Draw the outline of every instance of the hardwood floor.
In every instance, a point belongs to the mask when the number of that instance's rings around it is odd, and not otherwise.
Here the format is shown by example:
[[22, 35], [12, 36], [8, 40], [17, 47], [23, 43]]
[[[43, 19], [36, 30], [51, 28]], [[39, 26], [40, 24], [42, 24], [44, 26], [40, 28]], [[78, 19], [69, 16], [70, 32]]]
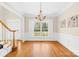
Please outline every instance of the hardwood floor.
[[18, 46], [17, 50], [16, 50], [12, 52], [5, 56], [8, 57], [75, 57], [77, 56], [63, 46], [59, 43], [56, 41], [51, 41], [53, 42], [49, 41], [44, 41], [46, 42], [42, 41], [37, 42], [39, 41], [27, 41], [23, 42], [21, 41], [17, 41], [16, 44]]

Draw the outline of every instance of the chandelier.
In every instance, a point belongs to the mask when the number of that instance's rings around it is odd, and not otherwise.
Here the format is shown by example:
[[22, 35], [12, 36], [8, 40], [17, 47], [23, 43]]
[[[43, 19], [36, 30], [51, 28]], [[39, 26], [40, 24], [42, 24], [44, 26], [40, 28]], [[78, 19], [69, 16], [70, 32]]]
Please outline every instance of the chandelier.
[[43, 16], [42, 9], [42, 3], [40, 1], [40, 9], [39, 14], [34, 18], [41, 21], [42, 21], [47, 18], [45, 17], [47, 16]]

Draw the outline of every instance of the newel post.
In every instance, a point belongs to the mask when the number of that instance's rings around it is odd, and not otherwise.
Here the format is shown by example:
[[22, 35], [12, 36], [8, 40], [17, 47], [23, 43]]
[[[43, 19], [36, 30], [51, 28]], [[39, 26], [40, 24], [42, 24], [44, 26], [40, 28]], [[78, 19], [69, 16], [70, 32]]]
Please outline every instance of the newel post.
[[13, 50], [16, 49], [15, 40], [16, 42], [15, 37], [15, 32], [17, 31], [13, 31], [13, 47], [12, 48]]

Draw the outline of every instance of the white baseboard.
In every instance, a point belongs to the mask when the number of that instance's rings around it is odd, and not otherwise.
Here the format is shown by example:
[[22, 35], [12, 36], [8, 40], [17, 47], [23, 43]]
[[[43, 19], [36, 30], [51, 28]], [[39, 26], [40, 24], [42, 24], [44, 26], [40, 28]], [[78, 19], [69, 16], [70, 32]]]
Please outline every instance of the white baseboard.
[[27, 41], [58, 41], [56, 39], [52, 40], [48, 39], [46, 40], [42, 39], [44, 40], [38, 39], [35, 40], [35, 39], [30, 40], [32, 39], [27, 40], [29, 39], [25, 39], [21, 41], [24, 41], [22, 42]]

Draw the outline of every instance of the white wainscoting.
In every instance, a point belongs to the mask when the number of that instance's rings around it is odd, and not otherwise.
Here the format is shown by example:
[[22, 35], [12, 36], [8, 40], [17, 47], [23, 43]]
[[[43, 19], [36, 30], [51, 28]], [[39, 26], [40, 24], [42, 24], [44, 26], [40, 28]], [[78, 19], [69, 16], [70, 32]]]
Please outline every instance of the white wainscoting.
[[78, 56], [79, 56], [79, 36], [70, 35], [68, 34], [60, 33], [59, 36], [59, 40], [58, 41], [67, 48], [71, 51]]
[[51, 34], [53, 35], [43, 36], [33, 36], [29, 34], [23, 34], [22, 40], [29, 41], [57, 41], [57, 39], [58, 35], [55, 33]]

